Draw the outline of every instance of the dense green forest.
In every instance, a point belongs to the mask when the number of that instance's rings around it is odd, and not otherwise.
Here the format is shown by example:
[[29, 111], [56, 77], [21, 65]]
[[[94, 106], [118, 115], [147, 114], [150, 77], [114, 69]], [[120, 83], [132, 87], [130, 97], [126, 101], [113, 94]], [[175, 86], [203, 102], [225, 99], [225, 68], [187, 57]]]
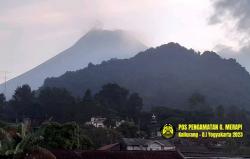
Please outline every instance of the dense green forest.
[[10, 101], [6, 101], [3, 94], [0, 95], [0, 99], [1, 117], [9, 121], [19, 121], [24, 118], [28, 118], [40, 120], [45, 120], [51, 118], [56, 121], [61, 122], [72, 121], [76, 121], [79, 123], [83, 123], [90, 119], [91, 117], [96, 116], [103, 116], [113, 118], [117, 118], [133, 120], [137, 120], [141, 111], [143, 106], [143, 102], [140, 96], [136, 93], [131, 93], [126, 89], [119, 86], [115, 84], [108, 84], [103, 86], [102, 90], [101, 90], [93, 96], [90, 89], [86, 91], [83, 97], [79, 97], [75, 98], [65, 89], [57, 88], [43, 88], [36, 92], [31, 90], [31, 89], [28, 85], [24, 85], [16, 89], [15, 93]]
[[45, 87], [37, 91], [31, 91], [31, 88], [27, 84], [17, 88], [12, 98], [7, 102], [4, 95], [0, 93], [0, 111], [1, 119], [12, 122], [21, 121], [25, 118], [29, 118], [40, 121], [51, 119], [54, 121], [61, 122], [75, 121], [80, 124], [84, 123], [94, 116], [102, 116], [111, 119], [121, 119], [137, 123], [140, 119], [142, 124], [144, 122], [143, 118], [151, 119], [150, 116], [154, 113], [157, 115], [159, 122], [164, 122], [164, 120], [173, 120], [187, 122], [217, 122], [215, 121], [224, 122], [238, 122], [247, 121], [249, 112], [243, 108], [236, 105], [228, 107], [224, 107], [223, 105], [211, 106], [207, 103], [205, 96], [195, 91], [186, 101], [187, 109], [177, 109], [154, 105], [151, 110], [143, 110], [143, 100], [138, 93], [132, 93], [127, 89], [120, 86], [114, 83], [110, 83], [103, 86], [101, 90], [95, 94], [92, 94], [91, 90], [87, 89], [87, 90], [82, 97], [73, 97], [66, 89]]
[[[0, 94], [0, 119], [7, 122], [0, 122], [0, 128], [1, 154], [16, 154], [30, 150], [31, 148], [64, 149], [72, 150], [78, 149], [85, 150], [94, 149], [107, 144], [118, 142], [123, 137], [138, 137], [149, 138], [151, 129], [150, 125], [153, 113], [157, 116], [158, 125], [160, 126], [166, 123], [171, 123], [175, 125], [179, 123], [243, 123], [245, 135], [243, 142], [239, 145], [246, 147], [250, 146], [249, 138], [249, 123], [250, 119], [249, 112], [243, 108], [235, 106], [227, 107], [220, 105], [213, 107], [208, 104], [205, 96], [195, 91], [187, 100], [188, 109], [175, 109], [162, 106], [155, 106], [150, 110], [143, 110], [143, 101], [139, 94], [130, 92], [130, 91], [114, 83], [110, 83], [103, 86], [101, 90], [95, 94], [93, 94], [88, 88], [82, 97], [73, 97], [66, 89], [58, 88], [43, 88], [37, 91], [32, 91], [28, 85], [24, 85], [16, 89], [15, 93], [10, 101], [6, 101], [4, 95]], [[106, 128], [97, 128], [85, 124], [90, 118], [95, 116], [99, 116], [107, 118], [105, 122]], [[20, 122], [27, 118], [31, 119], [33, 123], [32, 128], [29, 129]], [[115, 120], [123, 120], [126, 121], [116, 128], [112, 126]], [[237, 146], [237, 143], [232, 144]]]

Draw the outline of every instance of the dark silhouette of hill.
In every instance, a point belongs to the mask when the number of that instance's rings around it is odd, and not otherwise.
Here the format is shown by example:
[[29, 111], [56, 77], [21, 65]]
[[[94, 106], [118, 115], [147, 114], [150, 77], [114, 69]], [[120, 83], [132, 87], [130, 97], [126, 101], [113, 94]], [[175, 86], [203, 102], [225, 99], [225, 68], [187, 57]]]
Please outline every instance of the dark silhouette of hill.
[[[12, 79], [7, 82], [7, 92], [4, 92], [8, 99], [13, 95], [15, 89], [20, 86], [24, 84], [29, 84], [32, 89], [36, 89], [42, 85], [44, 81], [47, 77], [57, 77], [63, 74], [67, 71], [74, 71], [86, 67], [90, 61], [91, 63], [97, 64], [105, 60], [112, 58], [126, 58], [134, 56], [138, 52], [146, 49], [146, 46], [136, 39], [131, 35], [127, 32], [120, 30], [111, 31], [109, 30], [104, 30], [92, 29], [75, 43], [73, 46], [60, 53], [47, 61], [25, 73], [17, 77]], [[0, 84], [0, 92], [4, 90], [4, 84]]]
[[81, 96], [85, 90], [89, 88], [95, 92], [100, 89], [101, 86], [107, 83], [116, 83], [129, 89], [133, 92], [137, 92], [144, 98], [144, 103], [148, 106], [163, 106], [183, 108], [187, 103], [188, 98], [197, 91], [205, 96], [209, 104], [216, 105], [222, 104], [228, 106], [234, 105], [237, 106], [246, 106], [250, 105], [250, 75], [242, 66], [233, 59], [223, 59], [214, 52], [205, 51], [203, 54], [198, 53], [193, 50], [189, 50], [175, 43], [169, 43], [156, 48], [151, 48], [138, 54], [130, 59], [114, 60], [105, 61], [97, 65], [90, 64], [84, 69], [73, 72], [68, 72], [57, 78], [49, 78], [44, 81], [44, 86], [53, 87], [64, 87], [77, 96]]

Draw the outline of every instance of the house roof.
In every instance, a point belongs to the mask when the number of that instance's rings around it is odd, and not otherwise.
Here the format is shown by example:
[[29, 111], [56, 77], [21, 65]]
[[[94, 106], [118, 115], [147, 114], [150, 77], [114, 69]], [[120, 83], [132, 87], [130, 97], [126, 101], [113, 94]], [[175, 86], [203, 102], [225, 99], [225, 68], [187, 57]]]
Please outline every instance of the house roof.
[[157, 143], [163, 146], [170, 147], [174, 146], [168, 141], [166, 140], [151, 140], [147, 139], [133, 138], [123, 138], [122, 141], [122, 143], [128, 146], [138, 146], [136, 145], [143, 146], [147, 146], [153, 143]]
[[128, 146], [134, 146], [138, 145], [147, 146], [147, 140], [146, 139], [134, 138], [124, 138], [122, 139], [122, 143], [123, 143]]
[[98, 150], [109, 150], [118, 145], [120, 144], [118, 143], [113, 143], [115, 144], [111, 144], [100, 147]]
[[149, 140], [148, 143], [149, 144], [157, 143], [163, 146], [168, 147], [173, 147], [173, 145], [169, 142], [166, 140]]

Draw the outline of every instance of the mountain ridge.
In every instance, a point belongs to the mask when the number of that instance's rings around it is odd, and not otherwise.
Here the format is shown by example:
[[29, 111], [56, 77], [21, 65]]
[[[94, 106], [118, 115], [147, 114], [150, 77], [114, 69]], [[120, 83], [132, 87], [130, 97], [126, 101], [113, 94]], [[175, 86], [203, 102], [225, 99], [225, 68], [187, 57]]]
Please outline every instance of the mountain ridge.
[[224, 59], [214, 52], [210, 51], [206, 51], [202, 54], [200, 54], [191, 49], [188, 49], [176, 43], [170, 43], [154, 48], [150, 48], [145, 51], [139, 53], [132, 58], [120, 60], [113, 60], [105, 61], [98, 65], [91, 65], [75, 72], [68, 72], [58, 78], [49, 78], [45, 80], [44, 85], [46, 87], [63, 87], [69, 90], [76, 96], [81, 96], [86, 89], [92, 89], [94, 92], [100, 89], [101, 85], [108, 83], [116, 83], [134, 92], [138, 92], [143, 98], [147, 106], [160, 105], [175, 107], [180, 107], [185, 104], [192, 93], [199, 92], [207, 97], [208, 102], [213, 105], [217, 105], [221, 104], [226, 105], [231, 105], [248, 106], [250, 103], [250, 97], [247, 95], [250, 94], [250, 75], [242, 66], [233, 59]]

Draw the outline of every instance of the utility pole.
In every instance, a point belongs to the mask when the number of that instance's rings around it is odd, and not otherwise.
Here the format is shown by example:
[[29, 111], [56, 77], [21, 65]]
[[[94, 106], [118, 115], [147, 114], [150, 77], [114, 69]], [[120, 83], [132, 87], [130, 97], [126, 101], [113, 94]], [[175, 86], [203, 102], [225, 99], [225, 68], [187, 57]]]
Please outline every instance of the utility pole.
[[4, 71], [0, 71], [1, 75], [2, 73], [4, 77], [4, 93], [6, 96], [7, 90], [7, 74], [9, 73], [11, 73], [5, 70]]

